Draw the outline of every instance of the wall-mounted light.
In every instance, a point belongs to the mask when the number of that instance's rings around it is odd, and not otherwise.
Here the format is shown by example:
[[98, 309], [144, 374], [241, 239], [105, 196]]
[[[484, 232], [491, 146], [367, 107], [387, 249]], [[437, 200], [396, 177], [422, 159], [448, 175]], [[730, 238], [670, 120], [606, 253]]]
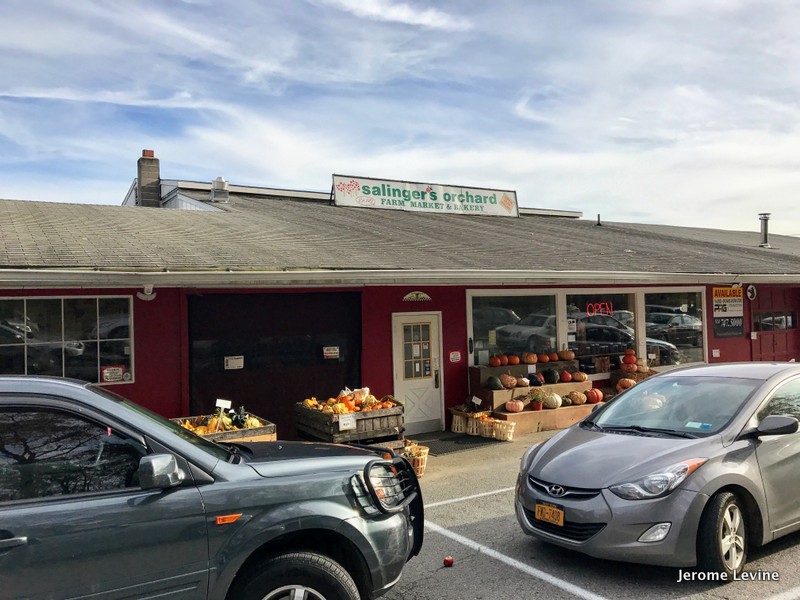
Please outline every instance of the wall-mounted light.
[[139, 299], [143, 301], [150, 301], [156, 298], [156, 294], [153, 290], [153, 284], [143, 284], [143, 291], [136, 294]]

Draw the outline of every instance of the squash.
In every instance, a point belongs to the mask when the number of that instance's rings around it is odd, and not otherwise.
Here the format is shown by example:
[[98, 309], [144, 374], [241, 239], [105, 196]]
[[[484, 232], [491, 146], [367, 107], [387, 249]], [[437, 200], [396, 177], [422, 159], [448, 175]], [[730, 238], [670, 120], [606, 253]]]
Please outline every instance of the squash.
[[544, 384], [543, 383], [542, 379], [540, 378], [538, 374], [534, 374], [534, 376], [530, 378], [529, 383], [530, 387], [540, 387]]
[[512, 389], [517, 386], [517, 381], [515, 377], [514, 377], [508, 373], [504, 373], [499, 376], [499, 379], [504, 389]]
[[528, 387], [530, 384], [530, 380], [526, 377], [518, 377], [516, 386], [519, 387]]
[[585, 394], [581, 392], [577, 391], [572, 391], [567, 394], [567, 398], [571, 400], [572, 405], [582, 405], [587, 402], [587, 398]]
[[504, 354], [499, 354], [498, 357], [500, 361], [500, 366], [507, 366], [508, 364], [508, 356]]
[[617, 383], [616, 388], [617, 392], [621, 392], [628, 389], [636, 384], [636, 380], [629, 378], [621, 378]]
[[524, 401], [516, 399], [512, 399], [505, 403], [505, 410], [509, 412], [516, 413], [521, 412], [524, 408]]
[[631, 348], [629, 348], [624, 351], [625, 356], [626, 355], [634, 355], [635, 357], [635, 350]]
[[550, 361], [557, 361], [559, 360], [559, 356], [557, 352], [550, 352], [548, 356]]
[[573, 360], [575, 357], [575, 352], [569, 349], [565, 349], [558, 352], [559, 359], [564, 361]]
[[534, 364], [537, 362], [538, 358], [537, 354], [533, 352], [523, 352], [521, 356], [522, 362], [525, 364]]
[[570, 382], [574, 379], [572, 375], [569, 371], [565, 370], [564, 370], [560, 372], [559, 381], [562, 383], [566, 383]]
[[553, 393], [549, 393], [542, 400], [543, 404], [543, 408], [550, 409], [555, 409], [559, 408], [562, 404], [562, 398], [557, 394]]
[[492, 390], [501, 390], [505, 389], [499, 377], [495, 376], [491, 376], [487, 378], [487, 387]]
[[548, 354], [546, 353], [541, 353], [537, 355], [537, 358], [538, 362], [549, 362], [550, 359]]
[[501, 366], [501, 362], [499, 356], [495, 355], [494, 355], [489, 358], [488, 362], [489, 366], [493, 367], [497, 367]]
[[573, 405], [572, 404], [572, 402], [569, 396], [562, 396], [562, 402], [561, 406], [564, 407]]
[[637, 360], [636, 356], [633, 354], [625, 354], [622, 358], [622, 363], [625, 364], [636, 364]]
[[592, 388], [584, 393], [586, 397], [586, 402], [589, 404], [596, 404], [602, 401], [604, 396], [603, 392], [597, 388]]
[[640, 373], [649, 373], [650, 370], [648, 366], [644, 365], [637, 365], [636, 370]]
[[518, 365], [520, 364], [520, 360], [519, 356], [515, 355], [509, 355], [508, 358], [508, 365]]
[[542, 372], [544, 379], [544, 383], [549, 384], [555, 384], [559, 382], [559, 374], [557, 370], [552, 368], [548, 368]]
[[638, 368], [635, 364], [627, 363], [623, 363], [619, 366], [621, 370], [627, 372], [636, 372]]
[[578, 372], [572, 373], [572, 380], [575, 382], [583, 382], [587, 381], [588, 377], [587, 373], [580, 371], [576, 371]]

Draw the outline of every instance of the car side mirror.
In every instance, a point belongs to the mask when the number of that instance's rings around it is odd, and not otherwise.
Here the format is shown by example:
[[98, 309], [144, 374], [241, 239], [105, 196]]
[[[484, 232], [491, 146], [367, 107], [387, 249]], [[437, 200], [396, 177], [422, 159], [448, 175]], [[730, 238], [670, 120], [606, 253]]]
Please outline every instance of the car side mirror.
[[142, 489], [167, 489], [181, 484], [185, 477], [178, 465], [176, 458], [170, 454], [152, 454], [141, 458], [139, 464], [139, 481]]
[[798, 431], [798, 419], [787, 415], [769, 415], [763, 419], [756, 429], [756, 436], [792, 434]]

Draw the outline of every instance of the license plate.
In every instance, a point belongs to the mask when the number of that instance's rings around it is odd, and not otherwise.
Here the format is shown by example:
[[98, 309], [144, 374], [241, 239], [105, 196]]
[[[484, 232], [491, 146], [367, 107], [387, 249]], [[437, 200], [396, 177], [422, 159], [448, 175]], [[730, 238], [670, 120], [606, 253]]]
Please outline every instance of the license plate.
[[564, 525], [564, 510], [555, 505], [547, 503], [537, 503], [535, 507], [535, 518], [544, 522], [563, 527]]

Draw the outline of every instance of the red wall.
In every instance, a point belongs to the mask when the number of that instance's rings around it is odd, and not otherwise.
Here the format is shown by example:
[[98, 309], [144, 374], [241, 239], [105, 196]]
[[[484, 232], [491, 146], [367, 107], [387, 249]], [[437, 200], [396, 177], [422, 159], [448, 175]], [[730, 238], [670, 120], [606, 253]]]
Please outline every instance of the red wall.
[[[370, 287], [364, 289], [362, 300], [363, 329], [362, 384], [368, 386], [376, 396], [393, 393], [394, 389], [393, 377], [391, 317], [393, 313], [427, 312], [442, 311], [442, 330], [441, 334], [443, 355], [441, 361], [446, 407], [458, 405], [464, 401], [468, 392], [468, 357], [466, 339], [466, 288], [439, 286], [412, 287]], [[431, 297], [431, 301], [415, 302], [403, 301], [403, 297], [410, 291], [423, 291]], [[450, 363], [450, 352], [459, 351], [462, 359], [456, 363]]]

